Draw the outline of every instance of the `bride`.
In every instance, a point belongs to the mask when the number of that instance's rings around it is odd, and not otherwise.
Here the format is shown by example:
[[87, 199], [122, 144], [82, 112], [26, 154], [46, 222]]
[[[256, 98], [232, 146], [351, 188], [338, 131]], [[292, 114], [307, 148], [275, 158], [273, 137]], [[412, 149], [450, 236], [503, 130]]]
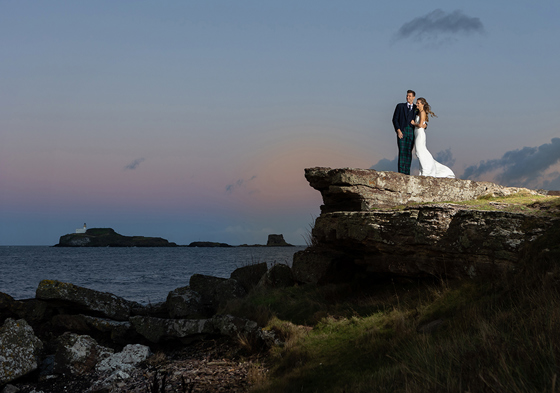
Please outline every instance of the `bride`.
[[426, 139], [425, 128], [429, 120], [427, 116], [437, 117], [431, 110], [431, 109], [425, 98], [421, 97], [417, 99], [416, 105], [419, 112], [415, 120], [410, 121], [415, 128], [414, 132], [415, 138], [414, 146], [420, 165], [420, 176], [444, 177], [451, 178], [456, 178], [452, 170], [446, 166], [436, 161], [426, 147]]

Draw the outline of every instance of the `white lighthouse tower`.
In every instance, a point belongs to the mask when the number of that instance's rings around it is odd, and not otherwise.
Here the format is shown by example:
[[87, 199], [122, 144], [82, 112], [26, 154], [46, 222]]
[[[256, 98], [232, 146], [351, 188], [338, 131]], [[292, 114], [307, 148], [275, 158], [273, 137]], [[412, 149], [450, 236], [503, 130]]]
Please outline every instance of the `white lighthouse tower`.
[[78, 229], [77, 228], [75, 233], [86, 233], [87, 227], [86, 228], [86, 223], [84, 223], [83, 228]]

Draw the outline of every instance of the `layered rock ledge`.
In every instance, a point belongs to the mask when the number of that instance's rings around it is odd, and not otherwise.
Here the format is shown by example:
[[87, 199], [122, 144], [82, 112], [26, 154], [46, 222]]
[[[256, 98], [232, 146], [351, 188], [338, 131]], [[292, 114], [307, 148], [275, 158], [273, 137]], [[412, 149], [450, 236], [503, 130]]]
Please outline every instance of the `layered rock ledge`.
[[321, 208], [321, 212], [348, 211], [370, 211], [374, 209], [393, 207], [410, 203], [461, 201], [471, 200], [483, 195], [505, 196], [523, 192], [535, 195], [548, 193], [543, 190], [536, 191], [525, 188], [505, 187], [489, 182], [477, 182], [469, 180], [404, 175], [400, 173], [350, 168], [334, 169], [322, 167], [305, 168], [305, 176], [312, 187], [321, 192], [324, 204]]
[[515, 266], [526, 248], [549, 231], [560, 226], [559, 217], [552, 215], [539, 215], [493, 210], [481, 210], [459, 203], [485, 196], [506, 196], [522, 193], [526, 195], [547, 195], [546, 191], [502, 186], [487, 182], [476, 182], [468, 180], [412, 176], [391, 172], [348, 168], [336, 169], [318, 167], [305, 169], [305, 175], [311, 186], [321, 192], [324, 201], [312, 232], [312, 246], [294, 255], [293, 272], [299, 282], [318, 283], [325, 282], [359, 272], [386, 274], [417, 277], [424, 276], [471, 277], [483, 274], [492, 274]]

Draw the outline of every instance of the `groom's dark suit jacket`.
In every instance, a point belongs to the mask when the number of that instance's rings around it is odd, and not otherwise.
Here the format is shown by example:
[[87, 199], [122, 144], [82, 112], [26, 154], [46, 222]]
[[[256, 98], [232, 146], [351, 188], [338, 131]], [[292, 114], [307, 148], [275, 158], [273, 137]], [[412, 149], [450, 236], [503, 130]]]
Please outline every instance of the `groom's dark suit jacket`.
[[399, 129], [403, 132], [407, 125], [413, 128], [411, 121], [415, 119], [416, 105], [413, 105], [412, 111], [411, 109], [410, 112], [407, 106], [407, 103], [401, 103], [397, 105], [392, 120], [395, 132]]

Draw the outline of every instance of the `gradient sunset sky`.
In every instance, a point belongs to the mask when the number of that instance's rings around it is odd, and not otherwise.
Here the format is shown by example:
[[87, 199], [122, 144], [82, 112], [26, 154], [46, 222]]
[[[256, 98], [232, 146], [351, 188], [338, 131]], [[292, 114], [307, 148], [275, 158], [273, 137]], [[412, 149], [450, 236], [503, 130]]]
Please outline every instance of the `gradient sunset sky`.
[[54, 245], [61, 236], [87, 223], [88, 227], [110, 227], [124, 235], [160, 236], [182, 245], [195, 241], [215, 241], [236, 244], [266, 243], [267, 234], [282, 233], [291, 244], [305, 244], [304, 238], [318, 213], [322, 198], [304, 179], [304, 168], [317, 166], [371, 168], [396, 171], [396, 137], [390, 121], [396, 104], [404, 101], [407, 88], [426, 98], [439, 118], [432, 119], [427, 135], [428, 149], [462, 178], [494, 181], [505, 185], [558, 190], [560, 186], [560, 76], [559, 1], [468, 1], [458, 8], [448, 1], [403, 1], [395, 2], [307, 0], [262, 1], [0, 1], [0, 245]]

